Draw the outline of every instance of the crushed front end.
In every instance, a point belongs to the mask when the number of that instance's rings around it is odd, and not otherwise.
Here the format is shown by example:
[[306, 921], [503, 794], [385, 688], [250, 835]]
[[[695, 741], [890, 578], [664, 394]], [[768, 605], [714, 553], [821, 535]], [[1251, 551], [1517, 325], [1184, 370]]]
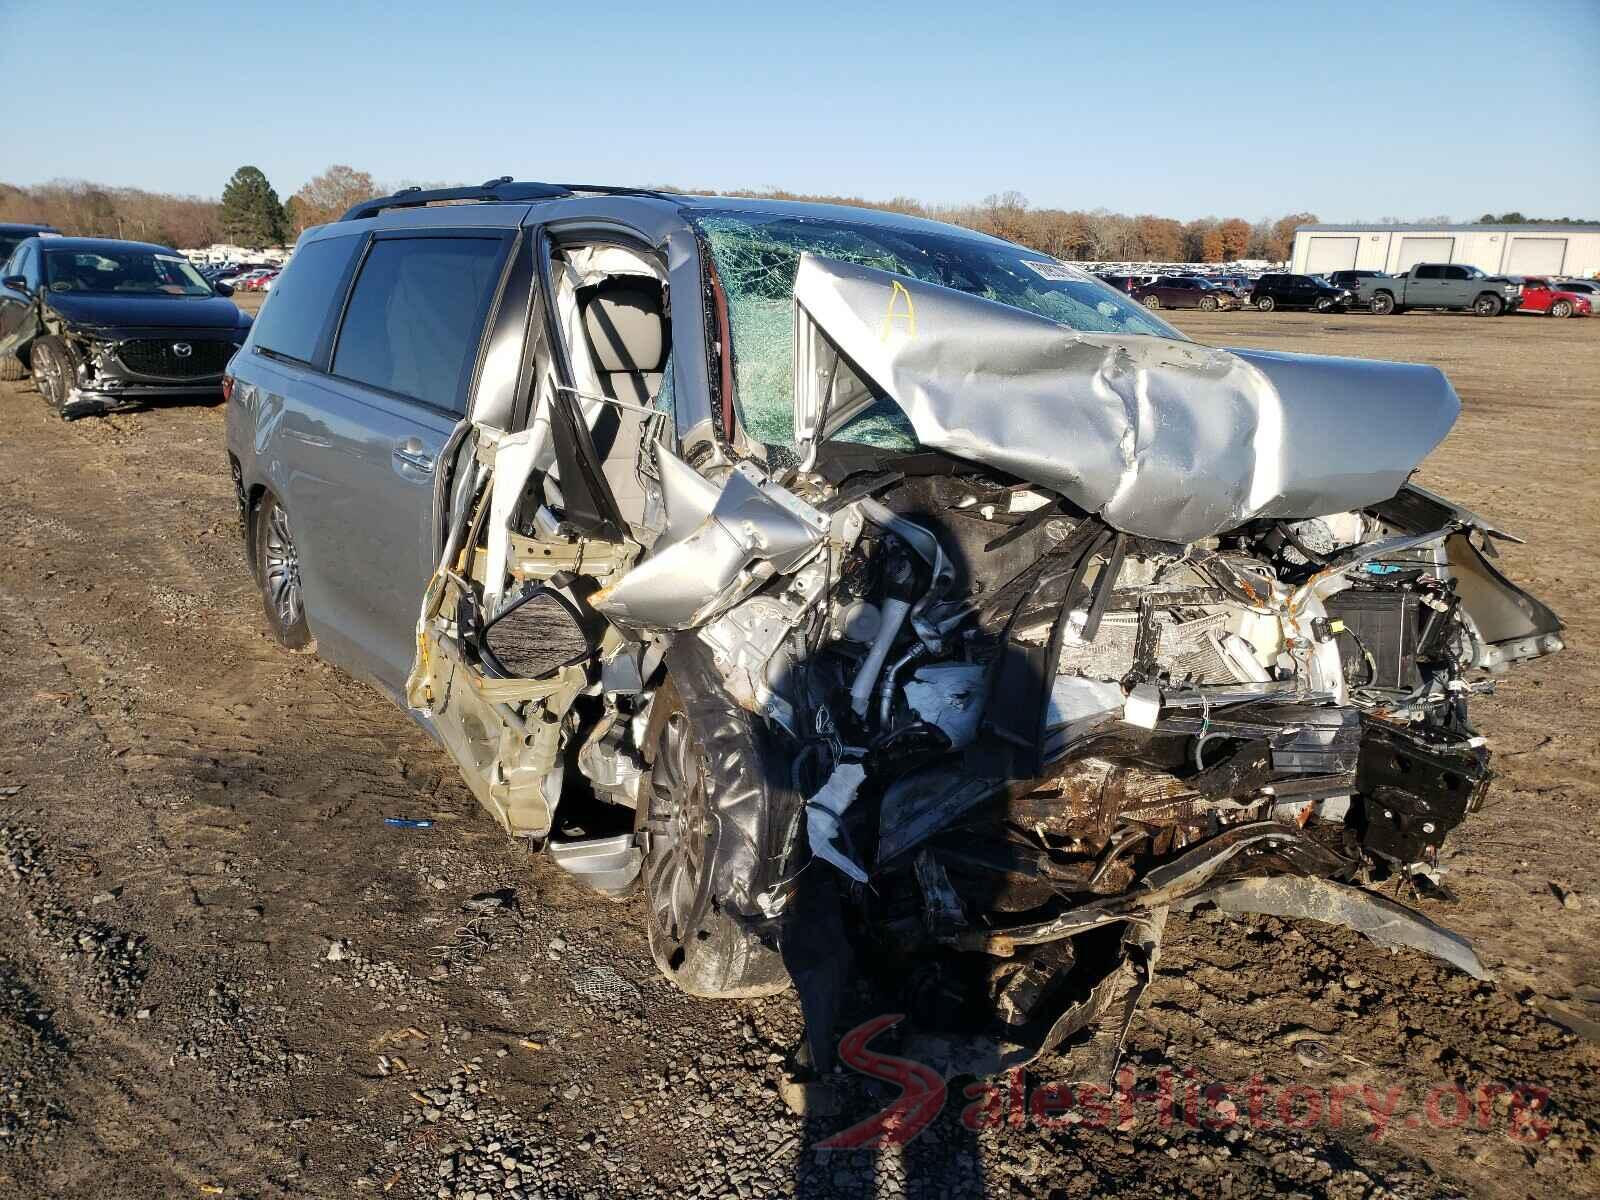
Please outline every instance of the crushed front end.
[[[1561, 622], [1494, 568], [1496, 528], [1407, 481], [1456, 418], [1455, 392], [1432, 368], [1205, 349], [1173, 338], [1092, 333], [893, 273], [804, 257], [794, 290], [794, 462], [734, 456], [692, 468], [646, 426], [639, 474], [651, 496], [648, 537], [578, 537], [545, 507], [513, 529], [544, 436], [479, 433], [478, 469], [423, 612], [411, 702], [436, 720], [478, 796], [512, 833], [552, 838], [563, 783], [581, 774], [597, 794], [635, 812], [634, 833], [564, 852], [623, 884], [643, 856], [652, 912], [702, 914], [705, 890], [740, 963], [778, 954], [804, 1005], [811, 1059], [826, 1064], [835, 1023], [862, 975], [889, 1010], [910, 1015], [908, 1054], [947, 1073], [991, 1073], [1059, 1050], [1080, 1079], [1107, 1076], [1158, 952], [1169, 909], [1202, 905], [1344, 923], [1383, 944], [1419, 949], [1482, 977], [1470, 944], [1367, 886], [1383, 877], [1441, 890], [1438, 849], [1490, 787], [1489, 753], [1468, 706], [1507, 665], [1561, 649]], [[538, 675], [483, 668], [479, 626], [518, 590], [559, 596], [582, 645]], [[678, 982], [707, 994], [748, 994], [699, 972]], [[710, 831], [723, 841], [691, 879], [696, 839]], [[674, 771], [694, 805], [671, 805]], [[672, 975], [686, 950], [662, 953], [656, 959]]]

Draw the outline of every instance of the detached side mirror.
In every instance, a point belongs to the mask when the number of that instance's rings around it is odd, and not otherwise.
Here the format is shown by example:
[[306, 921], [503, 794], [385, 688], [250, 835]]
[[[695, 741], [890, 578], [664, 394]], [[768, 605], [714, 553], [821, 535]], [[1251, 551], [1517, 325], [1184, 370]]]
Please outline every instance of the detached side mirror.
[[591, 628], [593, 616], [587, 617], [569, 597], [549, 587], [535, 585], [507, 602], [500, 612], [482, 628], [478, 641], [479, 656], [487, 672], [500, 678], [540, 679], [595, 655], [599, 646]]
[[32, 294], [27, 278], [21, 275], [14, 275], [0, 279], [0, 286], [26, 294]]
[[211, 285], [214, 291], [219, 297], [231, 297], [234, 293], [234, 289], [230, 285], [218, 282]]

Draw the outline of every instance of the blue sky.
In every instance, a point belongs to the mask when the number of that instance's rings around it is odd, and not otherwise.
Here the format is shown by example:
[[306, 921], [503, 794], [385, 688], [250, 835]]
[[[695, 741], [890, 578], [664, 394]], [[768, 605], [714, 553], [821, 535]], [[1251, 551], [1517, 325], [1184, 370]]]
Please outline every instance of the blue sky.
[[424, 179], [478, 180], [507, 172], [519, 178], [711, 187], [764, 187], [956, 203], [1015, 188], [1034, 205], [1253, 218], [1309, 209], [1328, 219], [1478, 215], [1487, 210], [1600, 218], [1600, 1], [1384, 3], [945, 3], [622, 3], [585, 4], [371, 3], [29, 3], [0, 0], [0, 62], [12, 106], [0, 180], [34, 184], [57, 176], [215, 196], [238, 164], [258, 164], [284, 197], [332, 162], [348, 162], [385, 182]]

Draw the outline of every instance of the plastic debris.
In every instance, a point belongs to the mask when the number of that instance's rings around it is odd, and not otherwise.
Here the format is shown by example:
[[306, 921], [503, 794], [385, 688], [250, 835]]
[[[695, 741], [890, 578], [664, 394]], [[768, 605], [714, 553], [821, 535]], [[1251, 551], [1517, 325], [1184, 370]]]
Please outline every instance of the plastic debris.
[[584, 998], [610, 1004], [617, 1004], [626, 999], [637, 1000], [640, 994], [636, 986], [621, 976], [614, 968], [604, 965], [595, 965], [573, 975], [571, 982], [574, 990]]
[[866, 873], [836, 841], [845, 836], [840, 821], [842, 815], [852, 802], [865, 777], [865, 770], [859, 763], [840, 763], [822, 786], [806, 803], [807, 823], [810, 844], [813, 854], [831, 863], [853, 880], [865, 883], [868, 877]]
[[408, 829], [425, 829], [432, 828], [436, 822], [430, 819], [391, 817], [384, 817], [384, 823], [390, 827]]

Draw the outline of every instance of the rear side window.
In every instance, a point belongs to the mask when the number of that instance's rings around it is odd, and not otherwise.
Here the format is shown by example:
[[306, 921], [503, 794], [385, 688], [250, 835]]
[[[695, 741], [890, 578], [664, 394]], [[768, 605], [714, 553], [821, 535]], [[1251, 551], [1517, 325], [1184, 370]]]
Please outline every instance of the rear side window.
[[287, 268], [275, 283], [268, 300], [257, 317], [254, 328], [256, 346], [271, 353], [307, 363], [314, 362], [318, 344], [338, 303], [342, 298], [342, 285], [352, 260], [363, 240], [359, 234], [310, 242], [296, 250]]
[[485, 319], [499, 276], [504, 240], [500, 238], [424, 237], [375, 240], [357, 279], [340, 332], [332, 368], [335, 375], [461, 414], [465, 412], [465, 394]]
[[1443, 270], [1442, 266], [1432, 265], [1430, 266], [1422, 266], [1417, 269], [1416, 276], [1419, 279], [1439, 279], [1443, 277]]

